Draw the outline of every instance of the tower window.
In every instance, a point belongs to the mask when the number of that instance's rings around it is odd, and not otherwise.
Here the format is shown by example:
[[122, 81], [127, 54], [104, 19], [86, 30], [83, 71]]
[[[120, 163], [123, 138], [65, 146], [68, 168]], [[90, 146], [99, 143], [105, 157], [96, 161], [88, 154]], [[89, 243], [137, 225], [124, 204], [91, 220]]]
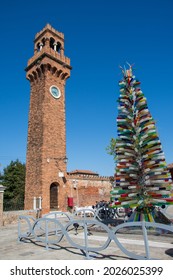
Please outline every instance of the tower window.
[[50, 40], [50, 48], [51, 48], [55, 51], [59, 53], [60, 53], [61, 45], [60, 43], [55, 41], [55, 39], [51, 37]]
[[61, 45], [58, 41], [56, 48], [56, 50], [59, 54], [60, 53]]
[[42, 41], [43, 46], [45, 46], [45, 38], [43, 38]]
[[50, 48], [54, 49], [54, 45], [55, 41], [54, 38], [51, 37], [50, 40]]
[[37, 46], [37, 48], [36, 48], [39, 53], [40, 49], [40, 43], [38, 43]]
[[36, 45], [37, 49], [38, 52], [42, 50], [42, 49], [45, 45], [45, 39], [43, 38], [41, 42], [37, 43], [37, 47]]

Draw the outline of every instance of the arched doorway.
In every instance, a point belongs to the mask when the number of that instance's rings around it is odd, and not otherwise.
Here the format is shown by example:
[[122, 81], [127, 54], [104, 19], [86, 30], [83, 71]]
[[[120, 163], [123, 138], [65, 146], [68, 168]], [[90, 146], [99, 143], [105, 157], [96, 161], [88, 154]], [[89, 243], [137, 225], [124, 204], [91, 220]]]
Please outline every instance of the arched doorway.
[[59, 184], [55, 182], [51, 184], [50, 187], [50, 210], [58, 210], [58, 192]]

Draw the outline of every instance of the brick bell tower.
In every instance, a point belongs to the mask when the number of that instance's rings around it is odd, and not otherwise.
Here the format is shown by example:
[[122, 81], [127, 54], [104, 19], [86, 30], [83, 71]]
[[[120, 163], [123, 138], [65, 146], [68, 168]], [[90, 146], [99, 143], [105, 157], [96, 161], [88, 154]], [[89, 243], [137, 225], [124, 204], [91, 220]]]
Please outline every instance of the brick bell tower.
[[28, 131], [26, 169], [25, 196], [25, 209], [33, 209], [33, 205], [36, 205], [36, 201], [41, 198], [42, 210], [43, 214], [48, 212], [52, 209], [57, 210], [64, 210], [67, 203], [66, 178], [66, 130], [65, 107], [65, 85], [66, 81], [70, 76], [70, 59], [64, 56], [64, 34], [57, 31], [48, 24], [47, 24], [43, 30], [36, 34], [34, 42], [34, 55], [28, 62], [26, 69], [26, 76], [30, 83], [31, 92], [30, 95], [30, 105]]

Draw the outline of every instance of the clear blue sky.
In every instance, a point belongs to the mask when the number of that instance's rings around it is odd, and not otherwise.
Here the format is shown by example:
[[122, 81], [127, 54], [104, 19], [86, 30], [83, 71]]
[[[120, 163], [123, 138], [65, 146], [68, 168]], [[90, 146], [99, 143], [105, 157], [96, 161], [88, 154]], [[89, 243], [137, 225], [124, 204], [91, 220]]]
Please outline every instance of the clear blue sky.
[[101, 175], [113, 175], [115, 166], [112, 157], [105, 152], [111, 138], [117, 136], [116, 118], [117, 114], [117, 100], [119, 93], [118, 82], [121, 78], [121, 72], [118, 65], [123, 65], [127, 62], [135, 64], [135, 75], [141, 82], [141, 88], [147, 99], [149, 109], [155, 121], [168, 165], [173, 162], [173, 15], [173, 0], [147, 0], [143, 1], [137, 0], [116, 0], [55, 0], [47, 1], [43, 0], [17, 1], [7, 0], [1, 3], [0, 16], [1, 37], [0, 52], [1, 71], [0, 80], [0, 118], [1, 122], [0, 131], [0, 171], [12, 161], [18, 159], [25, 163], [26, 153], [30, 86], [25, 77], [25, 69], [28, 59], [33, 56], [33, 38], [48, 22], [56, 29], [65, 34], [65, 55], [70, 58], [73, 69], [66, 86], [66, 115], [68, 171], [76, 169], [87, 169], [96, 171]]

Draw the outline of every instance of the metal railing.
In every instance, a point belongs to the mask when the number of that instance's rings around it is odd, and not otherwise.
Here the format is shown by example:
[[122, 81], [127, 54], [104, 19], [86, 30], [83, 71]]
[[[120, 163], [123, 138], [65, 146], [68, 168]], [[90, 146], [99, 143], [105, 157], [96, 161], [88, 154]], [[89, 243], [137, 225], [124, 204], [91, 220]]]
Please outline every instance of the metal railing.
[[4, 199], [3, 202], [3, 211], [10, 211], [23, 210], [24, 208], [24, 201], [20, 199], [20, 200], [15, 201], [11, 199]]
[[[70, 216], [66, 213], [62, 212], [54, 212], [46, 215], [42, 218], [36, 219], [30, 216], [19, 216], [18, 225], [18, 241], [22, 241], [28, 239], [36, 240], [34, 242], [42, 242], [47, 249], [51, 248], [59, 244], [61, 240], [65, 237], [70, 245], [82, 251], [86, 258], [89, 259], [93, 257], [93, 252], [97, 253], [107, 248], [112, 241], [114, 241], [118, 248], [127, 256], [131, 259], [144, 260], [152, 259], [150, 252], [150, 248], [148, 238], [148, 230], [155, 229], [173, 233], [173, 226], [156, 223], [147, 222], [143, 221], [139, 222], [127, 222], [123, 223], [111, 228], [105, 224], [96, 219], [96, 214], [95, 212], [93, 218], [87, 216], [87, 209], [84, 209], [84, 216], [79, 218], [75, 216], [77, 215]], [[119, 231], [125, 229], [129, 230], [134, 229], [138, 231], [140, 230], [142, 234], [143, 240], [142, 244], [144, 245], [144, 255], [137, 254], [126, 249], [122, 244], [117, 235]], [[91, 230], [96, 229], [96, 227], [100, 231], [104, 231], [105, 238], [102, 245], [96, 246], [96, 242], [92, 242], [91, 234]], [[78, 234], [77, 229], [81, 228], [80, 229], [80, 233], [78, 237], [74, 239], [74, 234], [77, 235]], [[60, 218], [65, 217], [62, 219]]]

